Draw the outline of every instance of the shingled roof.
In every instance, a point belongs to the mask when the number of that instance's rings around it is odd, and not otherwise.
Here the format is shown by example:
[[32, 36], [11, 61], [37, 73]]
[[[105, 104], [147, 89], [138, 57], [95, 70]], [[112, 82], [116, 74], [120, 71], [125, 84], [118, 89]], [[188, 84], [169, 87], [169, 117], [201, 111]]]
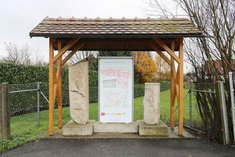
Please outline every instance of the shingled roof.
[[30, 33], [30, 37], [57, 37], [72, 38], [76, 37], [81, 38], [110, 38], [108, 37], [115, 38], [138, 38], [169, 37], [197, 37], [202, 35], [202, 32], [196, 27], [192, 23], [192, 22], [185, 18], [154, 19], [150, 18], [144, 19], [124, 19], [126, 18], [118, 19], [102, 19], [98, 18], [94, 19], [90, 19], [84, 18], [85, 19], [69, 18], [50, 18], [46, 17], [43, 21], [38, 24]]

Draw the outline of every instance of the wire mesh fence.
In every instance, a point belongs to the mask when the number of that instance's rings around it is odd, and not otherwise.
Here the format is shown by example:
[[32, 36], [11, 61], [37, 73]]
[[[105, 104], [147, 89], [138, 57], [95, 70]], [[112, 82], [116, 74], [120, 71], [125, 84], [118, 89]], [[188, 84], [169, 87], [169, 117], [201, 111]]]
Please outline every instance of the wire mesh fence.
[[[20, 84], [10, 84], [10, 112], [11, 116], [15, 116], [25, 114], [25, 113], [36, 112], [48, 109], [48, 90], [49, 88], [48, 83], [40, 82], [34, 82], [36, 83]], [[193, 128], [198, 129], [205, 131], [200, 114], [201, 111], [199, 107], [204, 107], [198, 105], [196, 98], [202, 96], [205, 102], [211, 102], [216, 101], [215, 91], [216, 83], [187, 83], [185, 85], [184, 108], [185, 120], [185, 125]], [[63, 84], [63, 96], [62, 100], [63, 107], [69, 106], [69, 93], [68, 84]], [[90, 87], [90, 103], [97, 102], [98, 98], [98, 87]], [[135, 92], [135, 97], [142, 96], [144, 92], [144, 88], [142, 86], [141, 88], [137, 86], [134, 90]], [[170, 87], [169, 81], [168, 83], [165, 82], [161, 84], [161, 91], [168, 90]], [[165, 119], [165, 122], [169, 123], [169, 119]], [[176, 123], [177, 125], [177, 119], [178, 115], [176, 113]], [[175, 111], [179, 110], [178, 109], [176, 104], [176, 106]], [[57, 108], [57, 103], [55, 103], [55, 108]]]
[[218, 82], [202, 83], [190, 83], [188, 84], [189, 94], [188, 109], [189, 117], [185, 122], [185, 126], [191, 129], [202, 132], [206, 134], [210, 137], [214, 138], [220, 142], [225, 144], [229, 144], [230, 140], [229, 129], [228, 111], [227, 106], [228, 106], [227, 102], [228, 96], [227, 92], [225, 88], [226, 82], [216, 81]]
[[[188, 104], [185, 109], [187, 110], [186, 115], [188, 115], [188, 119], [186, 119], [185, 124], [187, 126], [194, 129], [199, 130], [203, 132], [206, 132], [206, 130], [205, 126], [203, 122], [203, 118], [205, 119], [207, 118], [202, 116], [205, 115], [213, 115], [213, 111], [209, 109], [216, 107], [217, 104], [214, 102], [218, 102], [217, 99], [216, 93], [217, 83], [212, 82], [214, 83], [212, 83], [189, 83], [188, 86]], [[208, 113], [206, 114], [204, 112], [206, 109]]]
[[[34, 82], [36, 83], [18, 84], [10, 84], [10, 90], [9, 88], [10, 94], [10, 112], [11, 116], [15, 116], [25, 114], [25, 113], [36, 112], [38, 109], [43, 110], [48, 109], [49, 86], [48, 83], [42, 82]], [[68, 84], [63, 84], [62, 87], [62, 95], [63, 107], [65, 107], [69, 106], [69, 88]], [[94, 103], [98, 102], [98, 87], [95, 87], [89, 86], [89, 98], [90, 103]], [[144, 96], [144, 85], [135, 85], [134, 88], [134, 97]], [[170, 88], [170, 83], [165, 81], [165, 82], [161, 83], [161, 92]], [[55, 102], [55, 108], [57, 108], [57, 102]]]

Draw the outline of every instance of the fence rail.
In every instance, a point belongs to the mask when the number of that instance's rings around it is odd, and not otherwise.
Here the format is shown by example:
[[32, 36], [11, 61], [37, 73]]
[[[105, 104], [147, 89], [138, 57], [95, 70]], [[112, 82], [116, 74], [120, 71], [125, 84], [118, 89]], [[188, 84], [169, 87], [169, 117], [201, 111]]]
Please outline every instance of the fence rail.
[[[35, 82], [37, 83], [23, 84], [11, 84], [9, 93], [10, 95], [10, 111], [12, 116], [19, 115], [26, 113], [33, 112], [37, 111], [37, 125], [39, 128], [40, 124], [40, 95], [43, 95], [43, 98], [47, 100], [46, 96], [45, 95], [41, 89], [41, 82]], [[15, 106], [18, 106], [17, 109], [15, 109]], [[18, 103], [19, 103], [19, 105], [15, 105]], [[26, 104], [27, 105], [22, 105], [22, 104]], [[22, 99], [25, 98], [27, 99]], [[35, 104], [36, 101], [36, 106]]]

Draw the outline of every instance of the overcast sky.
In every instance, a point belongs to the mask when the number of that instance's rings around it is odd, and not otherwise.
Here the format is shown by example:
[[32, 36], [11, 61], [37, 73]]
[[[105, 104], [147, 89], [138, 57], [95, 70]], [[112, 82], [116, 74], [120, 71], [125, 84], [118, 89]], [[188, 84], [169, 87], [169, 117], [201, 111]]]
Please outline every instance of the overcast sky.
[[[145, 9], [148, 5], [147, 4], [148, 0], [66, 0], [17, 0], [2, 0], [0, 7], [0, 17], [1, 21], [0, 26], [0, 57], [5, 56], [6, 54], [5, 45], [9, 43], [16, 44], [19, 48], [27, 44], [32, 50], [32, 52], [35, 56], [35, 53], [40, 53], [43, 58], [48, 59], [48, 38], [43, 38], [35, 37], [30, 40], [29, 32], [40, 22], [47, 16], [52, 17], [70, 17], [83, 18], [85, 17], [90, 18], [94, 18], [98, 17], [103, 18], [107, 18], [111, 17], [118, 18], [126, 17], [127, 18], [141, 17], [143, 18], [149, 16]], [[172, 10], [176, 7], [172, 0], [163, 0], [162, 3], [166, 6], [170, 6]]]

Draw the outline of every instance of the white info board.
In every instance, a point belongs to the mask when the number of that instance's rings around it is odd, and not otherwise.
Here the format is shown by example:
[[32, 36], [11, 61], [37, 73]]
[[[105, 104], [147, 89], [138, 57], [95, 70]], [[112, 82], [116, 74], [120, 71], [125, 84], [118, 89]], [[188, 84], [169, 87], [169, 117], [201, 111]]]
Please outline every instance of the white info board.
[[133, 96], [134, 86], [134, 68], [133, 57], [98, 57], [98, 65], [99, 71], [98, 69], [99, 95], [98, 101], [99, 107], [99, 121], [105, 123], [111, 122], [118, 123], [128, 123], [133, 122], [133, 100], [134, 94]]

